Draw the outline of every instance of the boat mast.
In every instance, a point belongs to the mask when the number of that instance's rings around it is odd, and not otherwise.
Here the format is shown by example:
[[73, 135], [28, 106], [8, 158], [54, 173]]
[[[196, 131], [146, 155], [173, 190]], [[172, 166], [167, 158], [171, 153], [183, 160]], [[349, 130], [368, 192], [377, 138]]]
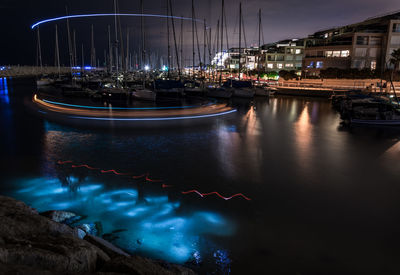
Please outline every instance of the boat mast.
[[[224, 35], [223, 37], [224, 20], [224, 0], [222, 0], [222, 4], [221, 17], [221, 58], [222, 60], [223, 45], [223, 41]], [[222, 83], [222, 70], [221, 70], [219, 78], [219, 84], [221, 87]]]
[[126, 71], [130, 71], [130, 63], [129, 42], [129, 38], [130, 30], [128, 26], [127, 31], [127, 43], [126, 56], [125, 60], [126, 58], [125, 66], [126, 64]]
[[194, 73], [195, 65], [195, 45], [194, 28], [195, 28], [194, 23], [194, 0], [192, 0], [192, 62], [192, 72], [193, 82], [195, 79], [195, 71]]
[[115, 55], [116, 61], [115, 59], [116, 67], [116, 73], [117, 77], [116, 82], [118, 87], [118, 82], [119, 68], [119, 64], [118, 43], [118, 35], [117, 18], [117, 0], [114, 0], [114, 10], [115, 18], [114, 16], [115, 34]]
[[76, 42], [76, 32], [74, 28], [73, 33], [73, 52], [74, 64], [77, 66], [78, 65], [77, 60]]
[[96, 63], [96, 58], [94, 42], [94, 27], [92, 24], [91, 29], [91, 67], [95, 67]]
[[82, 42], [81, 49], [81, 65], [83, 71], [84, 65], [84, 45]]
[[145, 64], [146, 57], [145, 40], [144, 23], [144, 15], [143, 17], [144, 9], [144, 5], [143, 0], [140, 1], [141, 9], [141, 32], [142, 56], [142, 65], [141, 63], [142, 68], [140, 69], [144, 70], [146, 65]]
[[170, 39], [169, 22], [169, 14], [170, 16], [169, 8], [169, 4], [168, 0], [167, 1], [167, 19], [166, 17], [167, 23], [167, 34], [168, 50], [168, 54], [167, 58], [168, 66], [168, 80], [170, 77], [170, 67], [171, 63], [170, 44]]
[[[182, 70], [184, 70], [183, 61], [184, 57], [183, 56], [183, 41], [184, 37], [183, 28], [183, 19], [181, 19], [181, 27], [180, 34], [181, 32], [180, 42], [180, 46], [181, 64], [180, 66]], [[182, 15], [181, 17], [183, 17]]]
[[108, 26], [108, 39], [109, 55], [109, 73], [112, 73], [113, 62], [113, 58], [111, 42], [111, 28], [109, 24]]
[[260, 79], [260, 66], [259, 61], [260, 63], [261, 47], [261, 15], [261, 9], [259, 9], [259, 25], [258, 42], [258, 50], [259, 52], [257, 56], [257, 80], [259, 83]]
[[239, 82], [241, 79], [241, 35], [242, 13], [242, 3], [240, 2], [239, 19]]
[[[204, 44], [203, 55], [203, 68], [206, 64], [206, 44], [207, 36], [206, 23], [206, 19], [204, 19], [204, 35], [203, 40]], [[202, 70], [204, 78], [205, 78], [205, 76], [206, 72]]]
[[58, 27], [56, 24], [55, 28], [56, 32], [55, 35], [56, 39], [55, 44], [55, 65], [58, 69], [58, 73], [60, 77], [61, 72], [60, 71], [60, 57], [59, 50], [58, 33]]
[[41, 50], [40, 33], [39, 27], [38, 25], [37, 32], [37, 55], [38, 53], [37, 58], [38, 58], [37, 60], [37, 64], [42, 70], [42, 57]]
[[178, 74], [180, 79], [181, 77], [181, 69], [179, 60], [179, 56], [177, 43], [176, 36], [175, 27], [173, 11], [172, 4], [171, 0], [169, 0], [170, 9], [173, 34], [175, 50], [176, 60], [178, 68]]

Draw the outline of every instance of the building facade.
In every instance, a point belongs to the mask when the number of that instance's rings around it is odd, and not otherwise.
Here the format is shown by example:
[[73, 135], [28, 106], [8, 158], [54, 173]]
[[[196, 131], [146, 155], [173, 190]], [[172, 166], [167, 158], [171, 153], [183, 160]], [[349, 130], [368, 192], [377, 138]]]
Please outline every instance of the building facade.
[[260, 61], [263, 65], [263, 69], [267, 72], [278, 72], [282, 70], [290, 71], [294, 70], [300, 73], [302, 69], [302, 64], [305, 46], [304, 41], [305, 40], [294, 39], [290, 40], [280, 41], [276, 43], [268, 44], [262, 46]]
[[320, 31], [310, 36], [306, 40], [305, 54], [303, 64], [303, 71], [305, 76], [318, 76], [321, 70], [330, 68], [347, 69], [360, 69], [381, 70], [390, 67], [389, 61], [393, 50], [400, 48], [400, 12], [379, 17], [368, 19], [360, 23], [337, 28]]

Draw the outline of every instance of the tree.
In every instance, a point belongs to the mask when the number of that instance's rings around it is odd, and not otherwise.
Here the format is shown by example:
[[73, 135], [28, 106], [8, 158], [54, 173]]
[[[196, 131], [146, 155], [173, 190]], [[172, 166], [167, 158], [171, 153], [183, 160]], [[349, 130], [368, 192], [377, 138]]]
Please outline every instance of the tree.
[[400, 48], [398, 49], [393, 51], [391, 55], [390, 63], [393, 65], [394, 65], [394, 71], [395, 71], [399, 70], [400, 56]]
[[399, 102], [399, 100], [397, 97], [396, 91], [395, 87], [393, 83], [393, 76], [394, 72], [398, 70], [399, 69], [400, 57], [400, 48], [398, 49], [393, 51], [391, 55], [391, 59], [389, 61], [394, 67], [392, 70], [391, 76], [390, 80], [392, 88], [393, 88], [394, 94], [395, 97], [397, 102]]

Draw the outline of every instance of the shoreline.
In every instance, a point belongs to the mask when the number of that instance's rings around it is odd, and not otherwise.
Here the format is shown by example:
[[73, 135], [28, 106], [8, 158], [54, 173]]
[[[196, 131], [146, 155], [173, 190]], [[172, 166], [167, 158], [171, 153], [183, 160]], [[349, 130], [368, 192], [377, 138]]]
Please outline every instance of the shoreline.
[[89, 234], [84, 226], [72, 227], [63, 223], [74, 217], [74, 213], [63, 211], [47, 211], [43, 213], [38, 212], [24, 203], [10, 197], [0, 196], [0, 270], [6, 274], [52, 274], [56, 273], [67, 274], [185, 274], [196, 274], [191, 269], [178, 265], [159, 260], [155, 260], [129, 254], [104, 239]]

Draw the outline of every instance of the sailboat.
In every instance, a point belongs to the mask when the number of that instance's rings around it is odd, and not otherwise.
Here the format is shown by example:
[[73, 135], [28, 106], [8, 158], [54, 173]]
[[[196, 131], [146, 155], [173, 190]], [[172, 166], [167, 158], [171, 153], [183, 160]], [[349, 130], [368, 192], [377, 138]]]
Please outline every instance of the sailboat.
[[[131, 94], [133, 98], [135, 98], [139, 100], [154, 101], [155, 101], [157, 97], [157, 93], [156, 92], [146, 88], [146, 82], [147, 70], [146, 65], [142, 64], [142, 70], [143, 68], [146, 73], [143, 77], [143, 86], [136, 86], [132, 92]], [[142, 62], [144, 63], [146, 59], [145, 40], [144, 19], [143, 15], [144, 9], [143, 4], [143, 0], [140, 1], [141, 7], [141, 23], [142, 45]]]
[[[232, 97], [232, 90], [229, 86], [228, 88], [223, 86], [222, 83], [222, 73], [221, 71], [219, 78], [219, 84], [217, 85], [212, 85], [208, 87], [208, 95], [209, 97], [218, 98], [228, 99]], [[224, 0], [222, 0], [221, 24], [221, 28], [220, 32], [221, 36], [221, 54], [223, 51], [223, 41], [224, 35], [223, 37], [224, 23], [224, 18], [225, 14], [224, 7]], [[217, 53], [218, 55], [219, 40], [218, 42], [219, 37], [219, 33], [217, 33]], [[218, 70], [218, 66], [219, 62], [218, 60], [216, 63], [216, 70]], [[221, 55], [221, 60], [222, 58], [222, 53]], [[219, 28], [219, 23], [218, 26]]]
[[233, 96], [236, 97], [253, 98], [255, 94], [255, 89], [251, 81], [242, 81], [241, 78], [241, 73], [242, 65], [241, 61], [242, 53], [241, 41], [242, 39], [241, 35], [242, 29], [242, 3], [240, 3], [239, 10], [239, 79], [238, 81], [234, 80], [231, 80], [225, 83], [225, 86], [229, 87], [230, 86], [233, 92]]

